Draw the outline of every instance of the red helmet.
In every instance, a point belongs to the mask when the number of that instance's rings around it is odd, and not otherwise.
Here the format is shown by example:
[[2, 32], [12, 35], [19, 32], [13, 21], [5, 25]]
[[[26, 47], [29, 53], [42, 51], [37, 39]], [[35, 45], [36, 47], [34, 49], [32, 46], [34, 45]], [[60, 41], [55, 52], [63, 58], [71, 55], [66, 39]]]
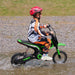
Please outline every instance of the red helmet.
[[41, 8], [37, 6], [36, 6], [32, 8], [31, 8], [30, 12], [30, 16], [31, 14], [32, 16], [36, 14], [37, 13], [42, 11], [42, 8]]

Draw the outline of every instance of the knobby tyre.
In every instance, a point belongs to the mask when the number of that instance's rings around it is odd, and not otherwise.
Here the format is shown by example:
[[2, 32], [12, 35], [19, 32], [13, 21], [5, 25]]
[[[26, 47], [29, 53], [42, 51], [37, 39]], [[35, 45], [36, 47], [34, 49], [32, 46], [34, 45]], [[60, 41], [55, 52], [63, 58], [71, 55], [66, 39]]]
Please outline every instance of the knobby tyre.
[[18, 53], [14, 54], [11, 58], [11, 64], [13, 64], [18, 65], [23, 63], [23, 57], [24, 57], [23, 53]]
[[[53, 58], [53, 62], [56, 63], [65, 63], [67, 59], [67, 55], [64, 51], [60, 51], [60, 57], [57, 52], [54, 53]], [[63, 59], [63, 60], [62, 61], [62, 59]]]

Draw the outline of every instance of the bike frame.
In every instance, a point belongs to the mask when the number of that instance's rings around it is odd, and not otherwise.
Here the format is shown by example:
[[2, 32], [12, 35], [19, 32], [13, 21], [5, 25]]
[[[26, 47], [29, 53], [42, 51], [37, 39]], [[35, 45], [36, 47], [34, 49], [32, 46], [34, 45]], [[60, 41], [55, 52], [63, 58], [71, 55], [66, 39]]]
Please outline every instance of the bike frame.
[[54, 33], [55, 34], [50, 34], [52, 38], [51, 40], [52, 46], [50, 48], [51, 50], [54, 46], [55, 47], [57, 52], [60, 58], [60, 52], [58, 48], [58, 46], [66, 46], [66, 45], [62, 43], [58, 43], [58, 40], [57, 39], [55, 30], [52, 28], [50, 24], [46, 27], [50, 30], [48, 31], [53, 31]]
[[[34, 54], [30, 54], [32, 55], [25, 58], [23, 59], [24, 61], [29, 60], [35, 58], [31, 56], [33, 55], [35, 55], [37, 54], [37, 56], [38, 59], [41, 59], [43, 53], [42, 50], [44, 47], [45, 46], [39, 46], [35, 44], [26, 42], [21, 41], [23, 40], [18, 40], [19, 43], [24, 45], [28, 47], [29, 49], [29, 47], [33, 49], [34, 49], [35, 53], [34, 51]], [[54, 30], [54, 36], [53, 34], [49, 34], [52, 36], [51, 43], [51, 47], [48, 49], [53, 49], [51, 48], [55, 47], [59, 57], [60, 57], [60, 52], [58, 48], [60, 46], [66, 46], [66, 45], [62, 43], [58, 43], [57, 36], [56, 38], [56, 33], [53, 28], [49, 25], [47, 28], [48, 28], [50, 32], [52, 28], [53, 32]], [[38, 54], [37, 53], [38, 53], [39, 50], [40, 54]]]
[[[59, 47], [60, 46], [66, 46], [66, 44], [60, 43], [59, 42], [57, 46]], [[59, 53], [57, 54], [60, 55], [60, 52], [58, 48], [55, 50]], [[53, 44], [49, 49], [51, 49], [55, 46]]]
[[[42, 48], [45, 46], [40, 46], [39, 48], [39, 46], [34, 44], [26, 43], [24, 42], [23, 44], [22, 40], [18, 40], [19, 43], [24, 45], [31, 46], [33, 46], [31, 47], [35, 50], [35, 48], [38, 49], [39, 52], [40, 50], [40, 53], [42, 52]], [[28, 57], [23, 59], [24, 61], [32, 59], [35, 59], [31, 56], [34, 54], [30, 54], [32, 55]], [[62, 43], [58, 43], [57, 47], [58, 46], [66, 46], [66, 45]], [[51, 42], [51, 47], [48, 49], [53, 49], [51, 48], [55, 47], [52, 41]], [[37, 57], [39, 59], [41, 59], [42, 54], [41, 54], [38, 54]], [[56, 50], [58, 53], [59, 56], [60, 54], [60, 52], [58, 48], [56, 48]], [[33, 47], [34, 47], [34, 48], [33, 48]]]

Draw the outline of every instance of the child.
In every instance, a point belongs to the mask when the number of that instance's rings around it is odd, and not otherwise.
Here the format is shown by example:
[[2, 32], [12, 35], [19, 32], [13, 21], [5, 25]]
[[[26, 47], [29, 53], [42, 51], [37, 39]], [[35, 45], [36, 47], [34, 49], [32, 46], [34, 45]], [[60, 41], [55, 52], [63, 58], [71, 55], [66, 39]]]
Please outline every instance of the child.
[[[33, 19], [32, 19], [29, 27], [28, 36], [28, 40], [33, 43], [38, 44], [46, 45], [45, 46], [43, 50], [44, 53], [41, 59], [42, 60], [52, 60], [52, 57], [49, 57], [48, 54], [49, 49], [51, 44], [51, 40], [45, 37], [46, 36], [50, 34], [47, 32], [42, 32], [41, 30], [42, 28], [46, 28], [47, 26], [47, 24], [42, 26], [41, 24], [40, 26], [40, 21], [42, 10], [43, 9], [37, 6], [36, 6], [32, 8], [31, 7], [30, 14], [32, 17], [33, 15]], [[51, 33], [53, 33], [52, 31]]]

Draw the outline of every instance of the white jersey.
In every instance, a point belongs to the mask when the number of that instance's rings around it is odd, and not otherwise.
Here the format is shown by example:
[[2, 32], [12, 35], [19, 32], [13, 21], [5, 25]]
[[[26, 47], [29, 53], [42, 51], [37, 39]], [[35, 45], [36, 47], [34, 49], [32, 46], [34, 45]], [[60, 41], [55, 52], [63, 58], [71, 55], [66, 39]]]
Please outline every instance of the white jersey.
[[[34, 42], [39, 41], [38, 39], [40, 36], [38, 33], [39, 32], [36, 32], [34, 28], [35, 26], [36, 20], [33, 19], [30, 24], [28, 32], [28, 40], [34, 43]], [[37, 30], [41, 33], [41, 36], [43, 36], [44, 36], [41, 31], [40, 27], [40, 23], [38, 22]]]

